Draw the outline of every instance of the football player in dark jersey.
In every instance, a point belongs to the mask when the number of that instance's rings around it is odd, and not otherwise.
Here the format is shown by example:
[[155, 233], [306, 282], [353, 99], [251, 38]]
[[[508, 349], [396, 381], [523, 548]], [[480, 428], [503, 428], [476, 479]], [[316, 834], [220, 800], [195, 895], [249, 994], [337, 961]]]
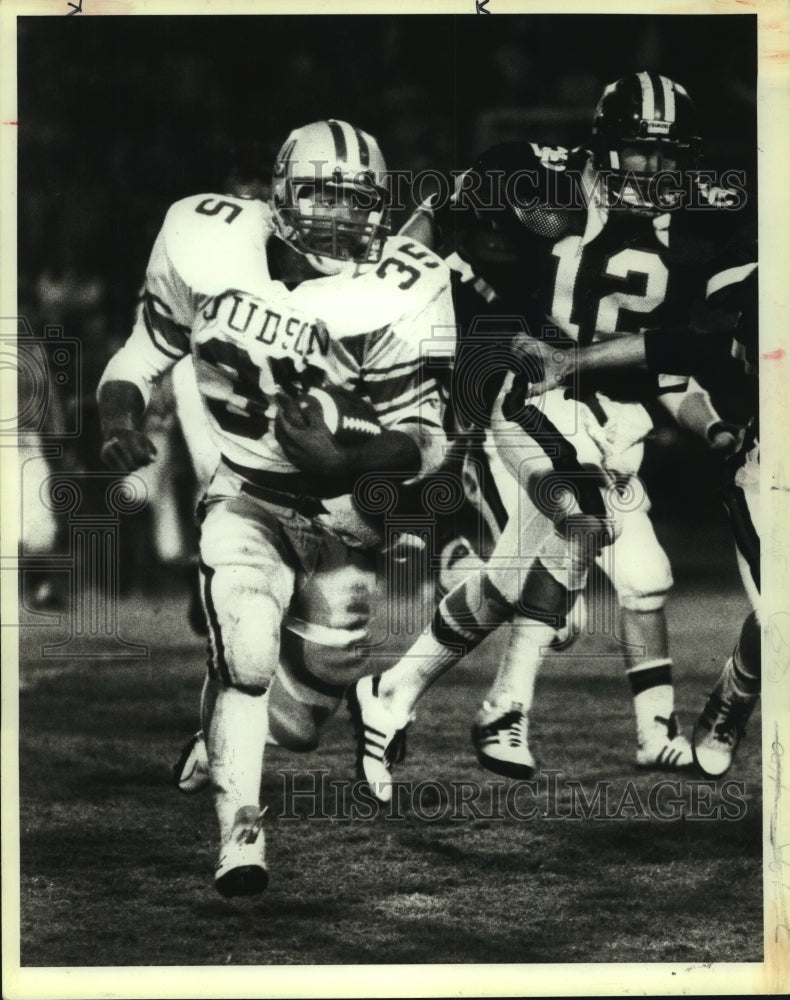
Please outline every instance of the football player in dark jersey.
[[492, 148], [459, 180], [450, 206], [423, 206], [413, 225], [439, 232], [455, 271], [455, 305], [462, 336], [456, 360], [453, 393], [457, 419], [469, 427], [484, 428], [495, 477], [511, 494], [499, 508], [508, 518], [487, 569], [455, 587], [440, 603], [430, 633], [422, 636], [402, 660], [379, 678], [358, 681], [353, 697], [360, 771], [385, 800], [391, 767], [403, 753], [403, 734], [419, 697], [441, 673], [504, 622], [512, 622], [509, 647], [472, 732], [479, 760], [495, 772], [528, 779], [534, 766], [526, 735], [535, 674], [543, 655], [583, 589], [592, 560], [602, 558], [616, 588], [623, 619], [624, 655], [635, 706], [638, 740], [636, 763], [642, 767], [682, 768], [692, 764], [691, 746], [677, 729], [664, 606], [673, 577], [648, 517], [649, 505], [637, 473], [652, 420], [642, 403], [659, 397], [682, 423], [700, 430], [715, 447], [731, 448], [736, 441], [697, 382], [665, 372], [616, 374], [586, 393], [580, 385], [554, 388], [533, 399], [525, 391], [534, 378], [529, 351], [518, 351], [535, 336], [554, 349], [611, 342], [646, 329], [674, 330], [708, 322], [704, 309], [706, 281], [719, 270], [718, 258], [746, 197], [742, 187], [723, 189], [697, 170], [701, 146], [697, 115], [685, 88], [664, 76], [641, 71], [607, 86], [595, 112], [591, 148], [568, 150], [515, 142]]
[[[538, 397], [551, 388], [581, 380], [589, 387], [616, 373], [663, 372], [690, 373], [713, 380], [727, 371], [730, 356], [742, 362], [746, 375], [758, 376], [757, 243], [745, 233], [719, 261], [720, 270], [707, 281], [706, 303], [737, 317], [733, 330], [704, 335], [685, 329], [668, 330], [652, 329], [628, 337], [626, 341], [595, 344], [575, 352], [546, 351], [541, 344], [533, 344], [540, 380], [529, 387], [527, 395]], [[741, 576], [752, 607], [742, 625], [737, 642], [695, 725], [692, 741], [695, 762], [707, 777], [720, 777], [729, 770], [761, 689], [760, 567], [759, 416], [755, 386], [743, 386], [753, 410], [741, 442], [727, 461], [727, 482], [722, 497], [731, 522]]]
[[[752, 413], [739, 447], [728, 460], [728, 479], [723, 499], [731, 521], [741, 577], [752, 607], [743, 624], [735, 646], [695, 726], [692, 743], [696, 763], [708, 777], [720, 777], [729, 769], [759, 695], [761, 671], [760, 586], [759, 418], [756, 385], [749, 394]], [[552, 354], [542, 357], [543, 383], [532, 386], [529, 393], [542, 394], [548, 384], [566, 384], [573, 371], [588, 384], [615, 371], [666, 371], [694, 373], [713, 378], [725, 367], [724, 336], [689, 336], [688, 331], [649, 330], [632, 338], [615, 353], [611, 344], [593, 345], [578, 352], [577, 356]], [[757, 258], [756, 239], [739, 238], [720, 261], [721, 270], [710, 278], [707, 288], [707, 302], [713, 307], [737, 314], [737, 322], [733, 330], [731, 355], [743, 363], [744, 371], [755, 380], [758, 373]]]

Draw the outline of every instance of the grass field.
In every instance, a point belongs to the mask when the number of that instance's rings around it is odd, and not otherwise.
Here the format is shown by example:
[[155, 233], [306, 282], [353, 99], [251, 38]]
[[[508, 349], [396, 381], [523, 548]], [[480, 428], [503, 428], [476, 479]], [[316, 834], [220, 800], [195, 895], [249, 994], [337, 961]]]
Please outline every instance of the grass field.
[[[367, 963], [741, 962], [762, 960], [761, 780], [758, 711], [731, 777], [739, 786], [703, 786], [687, 775], [676, 790], [656, 787], [666, 776], [636, 772], [631, 700], [615, 648], [598, 639], [581, 639], [568, 657], [553, 657], [540, 679], [532, 722], [532, 746], [542, 766], [560, 771], [554, 793], [543, 790], [551, 776], [542, 774], [536, 796], [478, 768], [469, 739], [469, 727], [502, 646], [496, 637], [429, 692], [411, 736], [409, 758], [396, 774], [411, 791], [397, 817], [352, 818], [346, 794], [353, 775], [351, 732], [345, 709], [327, 725], [321, 749], [305, 757], [271, 749], [263, 792], [270, 806], [267, 833], [270, 888], [257, 902], [224, 902], [212, 888], [216, 832], [210, 795], [182, 796], [169, 785], [171, 763], [195, 725], [205, 652], [184, 621], [185, 594], [123, 600], [121, 623], [123, 637], [150, 645], [150, 656], [137, 660], [59, 660], [41, 658], [41, 645], [63, 635], [62, 627], [21, 629], [21, 957], [23, 966], [348, 964]], [[680, 721], [688, 732], [746, 611], [725, 527], [704, 533], [664, 531], [677, 578], [670, 614]], [[673, 793], [693, 816], [662, 819], [649, 805], [651, 793]], [[491, 804], [498, 783], [500, 800], [524, 812], [536, 802], [548, 816], [522, 820]], [[302, 790], [321, 777], [309, 772], [327, 772], [319, 798], [287, 795], [289, 780]], [[600, 815], [580, 816], [578, 789], [590, 800], [602, 781]], [[464, 781], [478, 808], [476, 816], [457, 796], [447, 804], [438, 781], [455, 796]], [[703, 818], [723, 809], [733, 818]]]

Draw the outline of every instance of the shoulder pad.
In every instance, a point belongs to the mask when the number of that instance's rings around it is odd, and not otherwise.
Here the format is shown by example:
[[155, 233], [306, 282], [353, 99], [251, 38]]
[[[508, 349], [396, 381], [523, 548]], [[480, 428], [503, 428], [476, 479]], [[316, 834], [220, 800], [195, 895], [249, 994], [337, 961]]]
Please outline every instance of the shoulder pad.
[[578, 192], [582, 170], [588, 154], [583, 150], [569, 150], [563, 147], [545, 146], [529, 142], [510, 142], [493, 147], [480, 156], [471, 171], [458, 182], [455, 201], [473, 209], [479, 223], [492, 225], [496, 229], [511, 229], [515, 235], [529, 232], [537, 236], [555, 239], [565, 234], [570, 226], [570, 212], [581, 202]]
[[399, 234], [387, 237], [382, 254], [382, 261], [389, 256], [396, 256], [400, 259], [413, 264], [422, 272], [436, 272], [435, 277], [444, 280], [448, 279], [447, 272], [449, 268], [446, 261], [423, 243], [407, 234]]
[[450, 288], [450, 269], [446, 262], [421, 244], [406, 237], [394, 236], [386, 239], [379, 262], [361, 265], [351, 274], [343, 274], [301, 283], [292, 294], [292, 298], [324, 321], [332, 336], [341, 337], [380, 330], [417, 315]]
[[472, 168], [476, 171], [503, 171], [507, 174], [526, 169], [542, 168], [546, 169], [563, 170], [568, 163], [570, 155], [568, 150], [562, 147], [544, 146], [533, 142], [519, 141], [502, 143], [489, 148], [477, 158]]
[[261, 280], [261, 259], [265, 259], [265, 241], [272, 230], [271, 215], [268, 205], [261, 201], [216, 194], [200, 194], [183, 199], [170, 206], [162, 228], [162, 236], [170, 262], [188, 286], [199, 294], [215, 294], [229, 287], [244, 287], [248, 280]]
[[472, 171], [484, 174], [490, 172], [498, 172], [507, 176], [526, 174], [533, 176], [535, 185], [541, 187], [541, 177], [546, 174], [560, 175], [566, 172], [582, 172], [590, 153], [582, 148], [568, 149], [564, 147], [543, 145], [533, 142], [522, 141], [503, 143], [492, 147], [479, 156], [472, 167]]
[[406, 236], [397, 235], [388, 238], [385, 242], [380, 262], [368, 273], [371, 284], [375, 281], [379, 293], [395, 314], [414, 314], [435, 299], [450, 282], [450, 269], [445, 260], [419, 242]]

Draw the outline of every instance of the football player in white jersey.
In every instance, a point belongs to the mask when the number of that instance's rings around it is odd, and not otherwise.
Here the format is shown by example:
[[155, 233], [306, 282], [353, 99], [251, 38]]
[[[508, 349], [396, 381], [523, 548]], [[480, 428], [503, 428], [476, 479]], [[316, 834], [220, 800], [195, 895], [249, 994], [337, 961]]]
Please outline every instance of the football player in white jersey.
[[[652, 421], [642, 402], [660, 395], [677, 418], [702, 431], [714, 446], [734, 447], [735, 437], [713, 409], [705, 391], [685, 377], [654, 376], [646, 381], [631, 374], [589, 392], [554, 390], [535, 400], [524, 397], [529, 361], [500, 384], [490, 423], [495, 463], [509, 471], [508, 521], [486, 570], [456, 587], [441, 603], [432, 628], [391, 671], [357, 682], [352, 698], [357, 719], [361, 773], [387, 795], [391, 767], [403, 753], [403, 732], [423, 691], [453, 663], [504, 622], [512, 622], [509, 646], [472, 735], [480, 761], [491, 771], [529, 779], [535, 766], [526, 733], [536, 670], [557, 629], [583, 589], [591, 561], [604, 555], [618, 594], [625, 632], [624, 655], [636, 713], [638, 767], [678, 769], [692, 765], [692, 746], [677, 730], [664, 606], [672, 581], [670, 566], [648, 517], [649, 504], [636, 474]], [[561, 150], [528, 143], [505, 144], [486, 153], [455, 195], [465, 191], [470, 208], [444, 227], [461, 233], [456, 254], [460, 275], [455, 310], [463, 331], [461, 294], [479, 293], [469, 315], [486, 317], [485, 299], [493, 340], [470, 347], [471, 363], [463, 361], [463, 332], [459, 343], [454, 392], [469, 391], [468, 414], [489, 388], [475, 381], [480, 371], [498, 364], [504, 378], [502, 318], [520, 330], [550, 336], [555, 350], [618, 339], [638, 329], [686, 327], [732, 223], [732, 213], [717, 209], [719, 195], [693, 180], [700, 147], [697, 116], [685, 88], [666, 77], [642, 71], [608, 85], [595, 112], [592, 149]], [[698, 199], [688, 212], [683, 197]]]
[[[130, 338], [108, 364], [97, 389], [105, 463], [125, 473], [155, 459], [155, 450], [140, 428], [152, 381], [190, 352], [208, 424], [222, 458], [199, 508], [201, 575], [211, 654], [200, 708], [221, 843], [214, 885], [223, 896], [254, 895], [267, 886], [260, 794], [264, 748], [270, 734], [278, 743], [300, 749], [317, 744], [319, 724], [336, 708], [346, 687], [365, 671], [365, 642], [375, 596], [375, 559], [381, 539], [356, 507], [351, 494], [360, 475], [383, 471], [405, 481], [431, 473], [443, 457], [442, 400], [437, 383], [426, 373], [421, 352], [434, 327], [453, 328], [448, 266], [436, 256], [406, 238], [388, 236], [385, 162], [374, 137], [345, 122], [328, 119], [292, 131], [275, 160], [271, 203], [206, 194], [187, 198], [171, 206], [151, 253], [143, 298]], [[338, 443], [314, 408], [306, 406], [305, 392], [322, 385], [351, 390], [371, 404], [383, 429], [377, 436], [353, 445]], [[278, 684], [269, 687], [279, 661]]]

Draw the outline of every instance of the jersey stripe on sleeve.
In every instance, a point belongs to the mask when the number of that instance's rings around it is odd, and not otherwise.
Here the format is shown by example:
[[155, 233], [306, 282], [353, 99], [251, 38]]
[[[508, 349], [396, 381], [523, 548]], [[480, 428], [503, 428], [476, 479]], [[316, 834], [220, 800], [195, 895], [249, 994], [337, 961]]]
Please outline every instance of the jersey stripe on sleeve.
[[190, 346], [190, 329], [172, 318], [172, 311], [162, 299], [146, 289], [141, 306], [143, 321], [147, 332], [154, 345], [163, 353], [170, 358], [179, 359], [189, 352]]

